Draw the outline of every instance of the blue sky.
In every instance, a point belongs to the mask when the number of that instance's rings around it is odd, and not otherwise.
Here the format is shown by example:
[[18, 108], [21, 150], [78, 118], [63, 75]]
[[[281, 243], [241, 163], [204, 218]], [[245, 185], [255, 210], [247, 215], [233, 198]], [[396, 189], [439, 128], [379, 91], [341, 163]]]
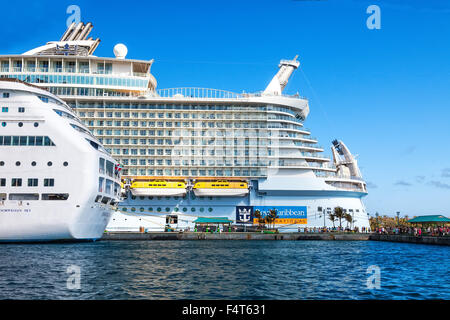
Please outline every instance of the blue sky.
[[[151, 71], [158, 80], [158, 87], [198, 86], [223, 89], [238, 92], [263, 90], [276, 71], [279, 60], [300, 54], [301, 68], [295, 72], [285, 93], [298, 93], [309, 98], [311, 111], [305, 125], [326, 149], [327, 154], [333, 138], [342, 139], [353, 153], [357, 154], [362, 172], [369, 185], [369, 194], [365, 199], [368, 212], [392, 215], [399, 210], [402, 215], [439, 214], [450, 215], [450, 2], [437, 0], [404, 2], [399, 0], [371, 1], [343, 0], [303, 1], [299, 0], [249, 1], [172, 1], [73, 1], [7, 2], [2, 4], [0, 54], [21, 53], [51, 40], [58, 40], [64, 31], [67, 17], [66, 8], [73, 3], [81, 7], [81, 21], [94, 23], [94, 29], [91, 35], [103, 39], [95, 55], [112, 56], [112, 47], [119, 42], [128, 45], [128, 59], [156, 59]], [[366, 26], [367, 6], [377, 4], [381, 10], [381, 30], [369, 30]]]

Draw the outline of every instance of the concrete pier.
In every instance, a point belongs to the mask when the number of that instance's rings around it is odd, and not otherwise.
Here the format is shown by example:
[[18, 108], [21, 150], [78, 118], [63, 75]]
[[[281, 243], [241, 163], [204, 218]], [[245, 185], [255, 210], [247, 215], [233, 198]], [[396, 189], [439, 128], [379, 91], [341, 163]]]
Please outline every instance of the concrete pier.
[[369, 240], [370, 234], [348, 233], [279, 233], [275, 234], [255, 232], [209, 233], [181, 232], [150, 232], [146, 233], [130, 232], [108, 232], [103, 235], [102, 240]]
[[441, 245], [445, 245], [450, 246], [450, 236], [420, 236], [406, 235], [384, 234], [371, 234], [369, 238], [370, 240], [379, 241], [400, 242], [407, 243], [424, 244]]
[[424, 236], [418, 237], [407, 235], [376, 234], [360, 233], [274, 233], [246, 232], [218, 233], [177, 232], [150, 232], [146, 233], [134, 232], [105, 232], [101, 240], [131, 240], [135, 241], [146, 240], [316, 240], [339, 241], [384, 241], [421, 244], [444, 245], [450, 245], [450, 236], [439, 237], [431, 236]]

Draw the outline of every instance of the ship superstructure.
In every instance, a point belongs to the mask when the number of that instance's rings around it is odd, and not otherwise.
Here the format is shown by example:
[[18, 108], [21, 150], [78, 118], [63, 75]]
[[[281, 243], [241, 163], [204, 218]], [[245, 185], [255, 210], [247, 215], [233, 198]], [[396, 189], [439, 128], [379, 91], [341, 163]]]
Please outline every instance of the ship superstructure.
[[[93, 25], [80, 23], [69, 27], [60, 40], [29, 51], [21, 55], [0, 56], [0, 77], [16, 78], [47, 89], [68, 103], [77, 113], [88, 128], [123, 167], [123, 193], [125, 198], [108, 226], [108, 230], [138, 230], [143, 227], [149, 230], [163, 230], [167, 223], [178, 228], [194, 227], [192, 221], [201, 216], [227, 217], [238, 222], [251, 222], [255, 211], [263, 211], [270, 207], [279, 211], [278, 225], [280, 230], [291, 230], [300, 227], [329, 227], [335, 223], [327, 218], [336, 206], [340, 206], [353, 217], [351, 227], [369, 227], [368, 217], [361, 199], [367, 191], [356, 161], [342, 141], [334, 141], [332, 147], [333, 161], [322, 154], [324, 150], [304, 125], [309, 112], [308, 100], [298, 94], [289, 96], [282, 93], [292, 73], [300, 64], [296, 57], [292, 60], [281, 60], [278, 72], [264, 91], [257, 93], [235, 93], [222, 90], [192, 87], [157, 89], [157, 82], [150, 72], [153, 60], [146, 61], [126, 59], [127, 48], [120, 44], [114, 48], [115, 58], [100, 58], [92, 55], [99, 42], [87, 37]], [[249, 213], [249, 220], [243, 219], [241, 213]]]

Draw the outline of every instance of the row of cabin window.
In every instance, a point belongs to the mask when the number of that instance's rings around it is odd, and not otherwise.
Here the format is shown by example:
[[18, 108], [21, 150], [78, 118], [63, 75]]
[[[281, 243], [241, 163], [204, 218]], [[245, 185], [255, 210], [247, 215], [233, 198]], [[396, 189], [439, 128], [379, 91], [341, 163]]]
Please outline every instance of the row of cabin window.
[[[50, 161], [48, 161], [47, 163], [47, 167], [48, 165], [49, 167], [53, 165], [54, 164]], [[21, 162], [20, 161], [16, 161], [15, 164], [17, 166], [21, 166]], [[32, 166], [36, 166], [37, 165], [36, 161], [32, 161], [31, 164]], [[0, 166], [5, 166], [5, 162], [4, 161], [0, 161]], [[63, 164], [66, 168], [68, 166], [68, 162], [67, 161], [63, 162]]]
[[[145, 118], [151, 114], [153, 118], [158, 113], [158, 118], [164, 118], [159, 111], [166, 110], [177, 110], [177, 113], [167, 113], [165, 117], [168, 118], [181, 118], [181, 116], [177, 116], [178, 110], [190, 113], [183, 113], [183, 118], [189, 118], [188, 114], [192, 115], [191, 111], [248, 111], [248, 105], [230, 105], [218, 104], [214, 105], [194, 104], [167, 104], [139, 103], [128, 103], [90, 102], [79, 102], [70, 104], [72, 108], [87, 109], [95, 108], [108, 109], [139, 109], [140, 112], [131, 112], [127, 110], [121, 111], [110, 111], [104, 112], [102, 109], [97, 112], [97, 117], [104, 117], [105, 115], [109, 118], [116, 117], [122, 117], [127, 118], [131, 116], [133, 118]], [[293, 109], [270, 105], [252, 105], [251, 110], [254, 114], [259, 111], [265, 111], [270, 110], [275, 111], [279, 111], [293, 114]], [[94, 117], [94, 111], [90, 111], [80, 110], [80, 117]], [[155, 112], [149, 113], [143, 110], [151, 110]]]
[[[6, 127], [7, 126], [7, 122], [5, 121], [4, 120], [1, 124], [2, 127]], [[33, 126], [36, 127], [40, 126], [39, 125], [39, 123], [38, 122], [34, 122]], [[23, 122], [18, 122], [18, 126], [21, 127], [23, 127]]]
[[[23, 107], [18, 107], [18, 111], [19, 113], [23, 113], [25, 112], [25, 108]], [[5, 113], [9, 112], [9, 107], [2, 107], [2, 112]]]
[[47, 136], [0, 136], [0, 146], [55, 146], [54, 142]]
[[[22, 178], [12, 178], [11, 181], [11, 187], [21, 187], [22, 185]], [[55, 182], [53, 178], [45, 178], [43, 183], [44, 187], [54, 187]], [[30, 187], [37, 187], [39, 183], [38, 182], [39, 179], [35, 178], [28, 178], [28, 181], [27, 186]], [[6, 178], [0, 178], [0, 187], [6, 187]]]
[[[3, 201], [8, 199], [11, 200], [17, 200], [21, 201], [28, 200], [39, 200], [39, 194], [35, 193], [10, 193], [8, 198], [6, 193], [0, 193], [0, 201]], [[41, 194], [41, 200], [68, 200], [69, 196], [69, 194], [65, 193], [44, 193], [46, 194]]]
[[[38, 96], [39, 99], [45, 103], [51, 102], [56, 104], [61, 105], [67, 108], [67, 106], [55, 99], [45, 96]], [[8, 92], [3, 92], [2, 95], [3, 98], [10, 98], [10, 93]], [[19, 107], [19, 112], [25, 112], [25, 108]], [[3, 112], [8, 112], [7, 110], [5, 111], [2, 109], [2, 113]]]

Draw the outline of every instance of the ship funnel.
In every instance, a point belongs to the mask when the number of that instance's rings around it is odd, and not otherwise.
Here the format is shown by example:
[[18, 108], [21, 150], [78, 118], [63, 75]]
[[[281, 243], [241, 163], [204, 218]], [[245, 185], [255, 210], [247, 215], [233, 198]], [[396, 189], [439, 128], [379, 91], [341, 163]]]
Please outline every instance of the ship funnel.
[[94, 40], [92, 37], [88, 37], [93, 27], [92, 23], [84, 24], [82, 21], [77, 24], [72, 22], [62, 36], [59, 41], [51, 41], [46, 44], [23, 53], [23, 55], [64, 55], [87, 56], [91, 56], [101, 41], [98, 38]]
[[281, 95], [284, 89], [288, 82], [290, 77], [295, 69], [299, 67], [300, 63], [301, 62], [297, 61], [298, 55], [297, 55], [291, 60], [281, 60], [279, 66], [279, 70], [262, 94], [269, 95]]

